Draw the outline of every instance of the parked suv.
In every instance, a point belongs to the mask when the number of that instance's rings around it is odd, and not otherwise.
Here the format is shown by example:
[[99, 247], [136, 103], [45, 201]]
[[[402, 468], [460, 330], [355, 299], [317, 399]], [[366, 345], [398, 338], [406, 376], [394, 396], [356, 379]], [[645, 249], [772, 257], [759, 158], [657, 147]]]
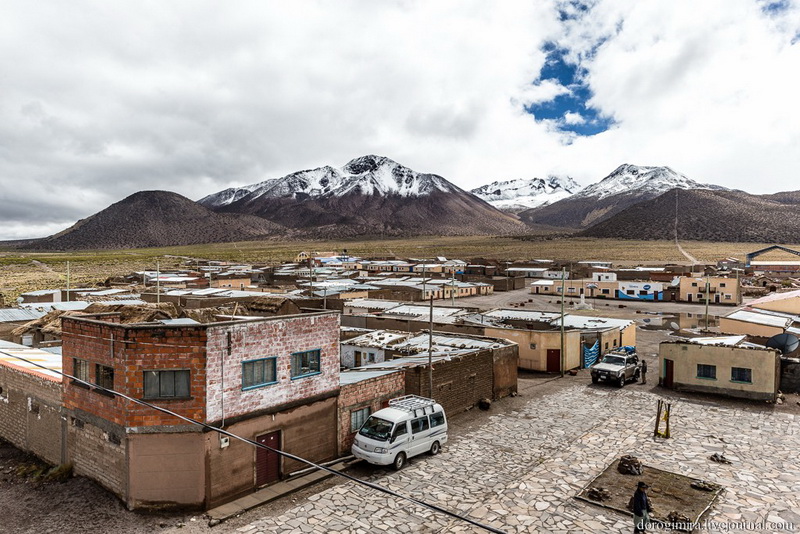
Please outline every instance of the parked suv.
[[601, 380], [613, 382], [619, 387], [623, 387], [628, 380], [638, 381], [641, 374], [641, 363], [635, 351], [630, 348], [623, 348], [612, 351], [604, 355], [601, 361], [593, 365], [590, 369], [593, 383], [597, 383]]

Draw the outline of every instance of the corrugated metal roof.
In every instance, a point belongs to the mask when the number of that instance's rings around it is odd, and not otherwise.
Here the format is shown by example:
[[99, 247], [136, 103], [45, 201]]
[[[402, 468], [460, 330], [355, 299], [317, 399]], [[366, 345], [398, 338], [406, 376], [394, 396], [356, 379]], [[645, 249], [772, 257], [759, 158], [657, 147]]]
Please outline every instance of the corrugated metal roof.
[[37, 319], [45, 315], [45, 312], [34, 309], [26, 308], [5, 308], [0, 310], [0, 323], [30, 321]]
[[340, 372], [340, 386], [352, 384], [376, 378], [394, 373], [401, 372], [398, 370], [388, 369], [390, 370], [351, 370]]
[[[0, 341], [0, 365], [6, 365], [59, 382], [63, 379], [57, 371], [62, 371], [62, 357], [53, 353], [4, 341]], [[18, 356], [32, 362], [32, 364], [14, 357]], [[34, 364], [42, 365], [45, 369], [38, 367]]]

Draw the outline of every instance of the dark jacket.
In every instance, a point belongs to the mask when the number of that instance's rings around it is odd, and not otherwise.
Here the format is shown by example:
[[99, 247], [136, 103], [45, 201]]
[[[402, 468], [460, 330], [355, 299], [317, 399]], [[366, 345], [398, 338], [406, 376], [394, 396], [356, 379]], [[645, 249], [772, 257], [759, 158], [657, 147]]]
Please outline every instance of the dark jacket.
[[652, 509], [649, 500], [645, 492], [640, 489], [637, 489], [633, 497], [633, 511], [634, 515], [638, 516], [642, 516], [645, 510], [651, 513]]

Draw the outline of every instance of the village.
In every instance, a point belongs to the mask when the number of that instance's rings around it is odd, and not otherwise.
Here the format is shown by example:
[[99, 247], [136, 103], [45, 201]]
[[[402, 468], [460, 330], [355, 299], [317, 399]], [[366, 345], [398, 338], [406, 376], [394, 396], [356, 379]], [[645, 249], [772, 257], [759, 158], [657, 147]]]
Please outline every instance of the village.
[[[95, 482], [130, 512], [193, 513], [206, 529], [269, 532], [290, 526], [295, 532], [470, 532], [482, 529], [346, 482], [321, 481], [332, 474], [309, 467], [310, 463], [380, 483], [506, 532], [608, 532], [630, 522], [611, 486], [598, 486], [622, 455], [635, 454], [648, 469], [709, 482], [715, 488], [704, 509], [658, 509], [664, 525], [699, 522], [689, 530], [714, 531], [699, 520], [755, 525], [758, 532], [792, 531], [799, 524], [797, 460], [791, 455], [800, 405], [800, 252], [776, 244], [741, 258], [720, 258], [714, 264], [618, 265], [611, 261], [508, 260], [428, 258], [357, 258], [344, 251], [302, 251], [288, 263], [264, 265], [186, 258], [184, 268], [164, 272], [158, 267], [110, 279], [94, 287], [65, 287], [27, 292], [0, 310], [0, 439], [51, 466]], [[369, 416], [405, 394], [434, 399], [451, 418], [454, 437], [435, 457], [419, 456], [398, 472], [356, 462], [350, 454], [355, 435]], [[635, 355], [636, 370], [626, 379], [610, 380], [592, 369], [608, 354]], [[657, 412], [658, 401], [670, 403], [669, 414]], [[295, 506], [288, 495], [304, 495]]]

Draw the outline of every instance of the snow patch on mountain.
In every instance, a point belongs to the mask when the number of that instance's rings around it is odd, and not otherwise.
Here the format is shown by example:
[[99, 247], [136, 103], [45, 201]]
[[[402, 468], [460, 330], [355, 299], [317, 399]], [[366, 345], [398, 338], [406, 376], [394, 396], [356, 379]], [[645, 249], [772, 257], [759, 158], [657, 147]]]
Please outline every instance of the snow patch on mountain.
[[304, 198], [339, 197], [349, 194], [413, 197], [425, 196], [437, 191], [446, 192], [456, 192], [461, 190], [440, 176], [416, 172], [386, 157], [372, 155], [368, 155], [351, 160], [341, 168], [327, 166], [293, 173], [286, 176], [239, 188], [232, 188], [203, 198], [199, 202], [208, 207], [215, 208], [230, 204], [244, 198], [253, 199], [263, 196], [275, 198], [284, 197]]
[[470, 190], [473, 194], [499, 209], [510, 211], [518, 211], [550, 204], [571, 196], [580, 190], [581, 186], [568, 176], [549, 176], [545, 178], [519, 179], [505, 181], [498, 181]]
[[609, 175], [599, 182], [591, 185], [574, 195], [574, 198], [590, 198], [601, 199], [623, 193], [633, 193], [644, 194], [654, 197], [676, 188], [683, 189], [707, 189], [726, 190], [722, 187], [706, 184], [701, 184], [668, 167], [648, 166], [639, 166], [627, 164], [623, 164]]

